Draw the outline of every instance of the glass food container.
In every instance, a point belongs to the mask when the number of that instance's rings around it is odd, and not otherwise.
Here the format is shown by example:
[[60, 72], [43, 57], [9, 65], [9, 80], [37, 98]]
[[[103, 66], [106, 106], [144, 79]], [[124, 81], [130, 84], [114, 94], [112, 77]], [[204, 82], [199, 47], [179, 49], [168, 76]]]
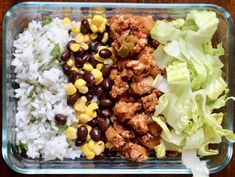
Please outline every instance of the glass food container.
[[[18, 34], [21, 33], [31, 20], [40, 20], [45, 16], [58, 17], [63, 19], [64, 14], [69, 14], [71, 18], [79, 20], [83, 17], [97, 13], [101, 7], [108, 16], [119, 14], [125, 14], [129, 13], [137, 15], [152, 15], [154, 19], [168, 19], [185, 18], [188, 12], [195, 9], [200, 10], [207, 10], [214, 11], [217, 15], [219, 19], [219, 23], [217, 31], [213, 39], [215, 43], [222, 42], [225, 50], [225, 54], [222, 58], [224, 65], [224, 76], [230, 88], [229, 96], [232, 96], [233, 76], [233, 24], [229, 13], [222, 8], [214, 5], [204, 4], [141, 4], [119, 3], [54, 3], [32, 2], [18, 4], [13, 7], [6, 13], [3, 24], [2, 57], [2, 93], [3, 97], [2, 102], [2, 148], [3, 158], [10, 168], [19, 173], [32, 174], [187, 174], [191, 173], [181, 162], [180, 157], [176, 158], [167, 158], [160, 160], [152, 157], [148, 161], [140, 163], [134, 163], [118, 158], [111, 158], [103, 160], [93, 160], [89, 161], [83, 158], [74, 160], [66, 159], [63, 160], [43, 161], [43, 159], [31, 159], [20, 156], [15, 143], [15, 118], [17, 101], [14, 97], [15, 82], [14, 81], [15, 76], [11, 64], [13, 56], [13, 40], [17, 38]], [[207, 162], [210, 173], [214, 173], [223, 169], [229, 162], [232, 156], [233, 147], [231, 143], [224, 139], [218, 147], [220, 154], [202, 159]], [[233, 126], [233, 112], [232, 101], [228, 101], [226, 106], [223, 110], [225, 117], [223, 123], [223, 127], [232, 130]]]

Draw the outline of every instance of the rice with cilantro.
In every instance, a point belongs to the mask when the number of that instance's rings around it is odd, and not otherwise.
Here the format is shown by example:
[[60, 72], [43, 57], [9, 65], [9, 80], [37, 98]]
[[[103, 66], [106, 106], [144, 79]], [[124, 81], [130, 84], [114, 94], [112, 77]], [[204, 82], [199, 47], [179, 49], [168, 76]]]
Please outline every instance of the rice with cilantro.
[[[67, 158], [73, 158], [80, 157], [81, 151], [80, 147], [76, 147], [73, 143], [67, 141], [64, 132], [66, 127], [77, 121], [72, 108], [67, 105], [66, 98], [66, 94], [63, 85], [67, 80], [60, 67], [59, 60], [61, 53], [64, 49], [67, 42], [71, 39], [68, 33], [69, 27], [61, 24], [61, 20], [57, 18], [53, 19], [46, 19], [41, 22], [32, 21], [27, 28], [14, 42], [15, 51], [14, 55], [15, 57], [12, 62], [12, 66], [15, 67], [14, 71], [16, 74], [16, 81], [19, 85], [19, 88], [15, 90], [16, 94], [15, 96], [18, 100], [18, 104], [16, 118], [16, 142], [19, 148], [19, 151], [25, 150], [28, 157], [33, 158], [37, 158], [41, 157], [46, 160], [60, 159]], [[67, 122], [65, 126], [58, 126], [55, 121], [54, 118], [56, 114], [62, 114], [67, 116]]]

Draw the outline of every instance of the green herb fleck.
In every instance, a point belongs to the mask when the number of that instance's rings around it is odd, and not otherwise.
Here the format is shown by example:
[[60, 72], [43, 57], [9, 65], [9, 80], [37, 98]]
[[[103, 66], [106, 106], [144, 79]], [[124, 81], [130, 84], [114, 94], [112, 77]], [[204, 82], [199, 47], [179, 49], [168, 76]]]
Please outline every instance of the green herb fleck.
[[29, 94], [28, 98], [33, 98], [35, 96], [36, 88], [34, 85], [33, 87]]
[[18, 146], [19, 153], [23, 153], [22, 152], [27, 150], [27, 145], [23, 143], [20, 142], [20, 144]]
[[68, 126], [66, 125], [62, 125], [58, 124], [56, 125], [59, 130], [58, 129], [59, 133], [65, 132], [64, 131], [66, 130]]
[[57, 44], [59, 43], [55, 44], [54, 48], [51, 50], [50, 54], [52, 58], [51, 59], [48, 64], [49, 66], [54, 63], [55, 60], [60, 58], [61, 54], [61, 52], [59, 44]]
[[51, 17], [48, 16], [46, 17], [41, 21], [41, 25], [44, 26], [51, 23], [52, 21]]

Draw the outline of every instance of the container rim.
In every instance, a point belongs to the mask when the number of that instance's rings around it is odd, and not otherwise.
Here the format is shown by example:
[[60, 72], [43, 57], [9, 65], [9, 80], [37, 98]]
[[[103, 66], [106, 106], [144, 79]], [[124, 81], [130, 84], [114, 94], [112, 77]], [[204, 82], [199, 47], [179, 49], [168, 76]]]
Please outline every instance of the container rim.
[[[99, 3], [91, 2], [87, 3], [83, 2], [22, 2], [16, 4], [9, 9], [6, 13], [3, 20], [2, 27], [2, 91], [2, 109], [3, 107], [2, 116], [2, 155], [5, 162], [12, 170], [18, 173], [27, 174], [91, 174], [90, 171], [85, 169], [78, 169], [77, 171], [73, 171], [62, 169], [24, 169], [16, 166], [10, 162], [7, 151], [7, 144], [6, 111], [6, 92], [6, 59], [6, 35], [5, 37], [7, 23], [13, 12], [14, 12], [18, 9], [16, 8], [25, 7], [51, 6], [56, 7], [87, 7], [120, 8], [141, 8], [139, 9], [148, 8], [155, 8], [157, 9], [162, 8], [166, 8], [170, 9], [175, 8], [208, 8], [216, 10], [223, 14], [228, 23], [230, 31], [230, 35], [229, 42], [230, 46], [229, 51], [229, 62], [231, 63], [229, 66], [229, 96], [233, 96], [233, 49], [234, 45], [233, 41], [234, 37], [234, 28], [232, 19], [230, 14], [223, 8], [219, 6], [212, 4], [177, 4], [169, 3], [171, 4], [163, 3], [145, 3], [112, 3], [106, 2]], [[167, 171], [162, 169], [157, 169], [157, 171], [154, 169], [96, 169], [92, 174], [191, 174], [191, 171], [185, 168], [186, 169], [172, 169], [171, 171]], [[215, 173], [225, 168], [231, 160], [233, 152], [233, 144], [230, 142], [228, 142], [228, 152], [225, 160], [222, 165], [209, 169], [210, 173]], [[229, 107], [231, 108], [229, 111], [229, 123], [228, 129], [233, 130], [233, 100], [228, 100]]]

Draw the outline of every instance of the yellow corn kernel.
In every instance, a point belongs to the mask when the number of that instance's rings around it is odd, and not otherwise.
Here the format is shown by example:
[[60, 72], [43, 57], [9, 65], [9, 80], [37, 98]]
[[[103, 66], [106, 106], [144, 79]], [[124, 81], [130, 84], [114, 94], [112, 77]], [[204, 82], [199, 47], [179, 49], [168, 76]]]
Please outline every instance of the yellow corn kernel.
[[87, 131], [88, 129], [88, 134], [89, 134], [92, 128], [90, 125], [86, 125]]
[[109, 33], [105, 32], [103, 38], [102, 39], [102, 43], [104, 43], [105, 44], [108, 40], [108, 34]]
[[103, 65], [104, 64], [100, 63], [96, 65], [96, 69], [101, 70], [103, 66]]
[[74, 65], [74, 61], [71, 59], [70, 59], [65, 63], [69, 66], [72, 67]]
[[94, 110], [90, 108], [87, 107], [85, 113], [86, 114], [91, 117], [92, 117]]
[[98, 50], [98, 54], [100, 50], [108, 48], [105, 46], [100, 46]]
[[89, 18], [87, 19], [89, 24], [90, 26], [92, 22], [92, 21], [93, 20]]
[[106, 64], [112, 65], [113, 64], [113, 60], [111, 59], [105, 59], [103, 63]]
[[79, 44], [83, 42], [83, 34], [82, 33], [78, 33], [75, 38], [76, 43], [80, 43]]
[[86, 85], [86, 81], [83, 79], [77, 79], [74, 84], [77, 89], [79, 89], [81, 87]]
[[78, 68], [74, 66], [72, 66], [71, 70], [73, 70], [77, 72], [80, 72], [79, 68]]
[[88, 156], [86, 156], [87, 161], [88, 160], [92, 160], [95, 156], [95, 152], [92, 151], [92, 154]]
[[103, 77], [95, 79], [95, 85], [96, 85], [100, 84], [103, 80]]
[[88, 35], [84, 35], [83, 38], [83, 42], [85, 42], [89, 41], [89, 36]]
[[106, 27], [104, 26], [107, 26], [103, 23], [99, 26], [98, 31], [102, 33], [104, 32]]
[[93, 110], [95, 110], [99, 108], [97, 103], [95, 102], [91, 103], [88, 105], [88, 109], [89, 108]]
[[89, 115], [82, 113], [81, 115], [80, 113], [79, 120], [82, 122], [80, 123], [84, 123], [84, 124], [88, 122], [92, 119]]
[[91, 116], [91, 118], [96, 118], [97, 116], [96, 110], [95, 112], [94, 110]]
[[78, 89], [80, 93], [84, 94], [88, 92], [89, 90], [87, 86], [83, 86]]
[[99, 36], [95, 33], [91, 33], [93, 34], [90, 34], [89, 38], [90, 36], [90, 40], [94, 40]]
[[70, 49], [74, 52], [77, 52], [79, 50], [80, 46], [79, 44], [75, 43], [74, 43], [70, 45]]
[[86, 62], [85, 64], [84, 62], [83, 68], [84, 70], [91, 71], [93, 70], [93, 66], [88, 62]]
[[92, 74], [95, 78], [96, 79], [100, 79], [102, 76], [102, 72], [101, 71], [97, 69], [93, 69], [91, 72]]
[[105, 149], [105, 145], [103, 141], [98, 141], [95, 145], [93, 149], [96, 155], [100, 155], [104, 150]]
[[100, 57], [98, 53], [97, 52], [94, 56], [95, 60], [100, 61], [98, 62], [103, 62], [104, 60], [104, 59]]
[[92, 151], [96, 143], [95, 141], [91, 139], [87, 144], [88, 144], [88, 148]]
[[99, 25], [104, 22], [104, 18], [103, 17], [99, 15], [95, 15], [92, 20], [92, 23], [97, 26], [101, 26]]
[[114, 59], [115, 55], [114, 56], [114, 51], [113, 47], [109, 47], [108, 49], [112, 52], [112, 56], [110, 58]]
[[86, 104], [87, 100], [85, 96], [83, 96], [79, 98], [74, 105], [74, 109], [79, 112], [84, 112], [86, 108]]
[[66, 130], [65, 134], [67, 139], [73, 140], [77, 138], [77, 129], [73, 127], [68, 127]]
[[63, 26], [64, 25], [67, 24], [71, 24], [71, 20], [67, 17], [65, 17], [62, 21]]
[[67, 83], [69, 84], [64, 84], [64, 87], [67, 95], [72, 95], [76, 93], [77, 91], [76, 87], [71, 83]]
[[98, 29], [96, 25], [92, 24], [91, 23], [90, 28], [93, 33], [97, 33], [98, 31]]
[[74, 27], [71, 27], [71, 31], [75, 33], [80, 33], [80, 25], [79, 23], [76, 27], [72, 26]]
[[85, 50], [88, 50], [89, 48], [88, 44], [84, 43], [81, 43], [81, 47]]
[[83, 152], [85, 156], [89, 156], [93, 155], [93, 151], [89, 149], [88, 145], [86, 142], [83, 146], [82, 144], [82, 152]]

